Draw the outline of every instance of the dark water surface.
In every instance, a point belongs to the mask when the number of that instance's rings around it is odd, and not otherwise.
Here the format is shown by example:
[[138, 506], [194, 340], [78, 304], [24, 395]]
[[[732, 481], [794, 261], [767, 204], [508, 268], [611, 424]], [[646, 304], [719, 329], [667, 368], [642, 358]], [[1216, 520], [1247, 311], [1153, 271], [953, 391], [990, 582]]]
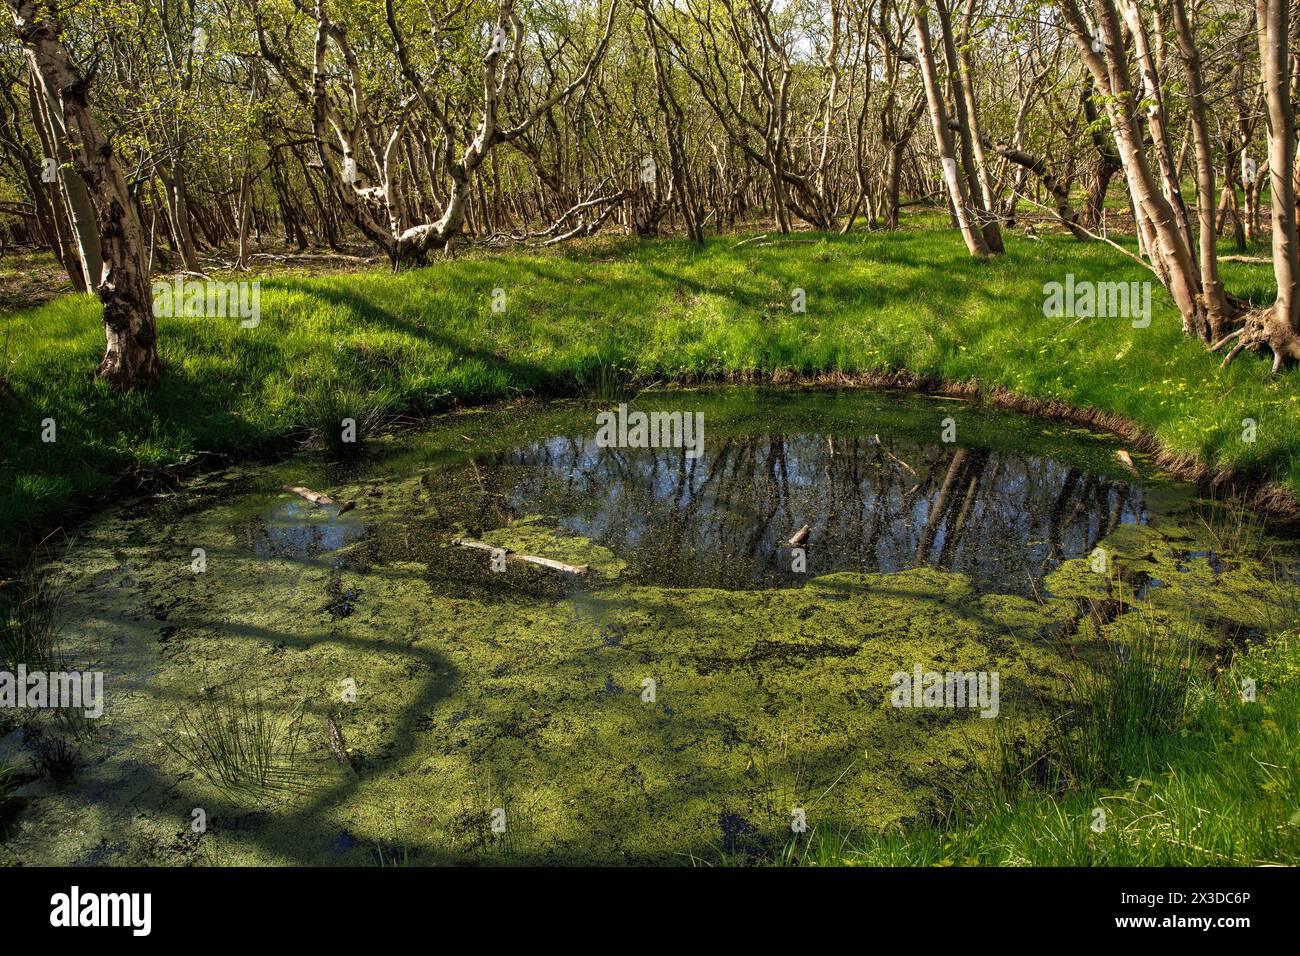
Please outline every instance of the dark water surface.
[[[474, 436], [453, 428], [414, 438], [415, 449], [359, 468], [367, 476], [433, 463], [441, 523], [483, 531], [534, 514], [606, 547], [628, 563], [624, 574], [637, 583], [741, 589], [798, 586], [810, 578], [833, 571], [888, 572], [925, 565], [965, 573], [979, 589], [1031, 595], [1062, 560], [1086, 556], [1117, 526], [1148, 521], [1151, 499], [1187, 501], [1191, 493], [1153, 474], [1145, 483], [1129, 473], [1114, 456], [1120, 446], [1086, 431], [905, 393], [743, 391], [646, 394], [630, 408], [703, 414], [703, 454], [691, 457], [685, 448], [600, 447], [596, 415], [617, 405], [616, 401], [496, 412], [493, 421], [469, 420]], [[363, 533], [362, 519], [353, 512], [325, 527], [300, 525], [301, 506], [278, 502], [251, 540], [253, 548], [338, 546]], [[788, 540], [805, 524], [809, 529], [800, 571]]]
[[[1033, 453], [966, 448], [876, 435], [775, 431], [717, 436], [706, 458], [688, 460], [682, 451], [599, 448], [590, 436], [566, 434], [485, 459], [512, 513], [553, 515], [566, 530], [595, 540], [628, 559], [630, 573], [645, 583], [736, 588], [784, 586], [832, 571], [889, 572], [925, 564], [966, 573], [983, 589], [1023, 591], [1063, 559], [1086, 555], [1118, 524], [1144, 521], [1147, 515], [1141, 488], [1123, 479]], [[807, 524], [806, 572], [794, 572], [789, 538]]]

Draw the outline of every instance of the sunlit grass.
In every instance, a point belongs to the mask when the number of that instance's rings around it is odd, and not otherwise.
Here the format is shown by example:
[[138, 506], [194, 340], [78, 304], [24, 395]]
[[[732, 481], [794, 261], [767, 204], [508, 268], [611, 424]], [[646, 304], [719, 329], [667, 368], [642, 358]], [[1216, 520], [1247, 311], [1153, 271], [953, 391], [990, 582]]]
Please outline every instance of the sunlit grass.
[[[1151, 327], [1136, 330], [1128, 319], [1057, 319], [1043, 316], [1044, 282], [1065, 280], [1142, 281], [1144, 270], [1104, 244], [1008, 236], [1008, 255], [987, 263], [970, 259], [954, 231], [926, 226], [889, 234], [799, 235], [800, 243], [736, 247], [737, 237], [714, 237], [701, 252], [683, 242], [601, 239], [544, 253], [475, 253], [395, 277], [384, 269], [332, 276], [263, 278], [260, 326], [242, 329], [237, 319], [163, 318], [159, 329], [167, 375], [156, 391], [118, 395], [93, 378], [103, 341], [98, 304], [89, 296], [69, 296], [0, 321], [0, 405], [10, 425], [0, 435], [0, 548], [66, 519], [69, 507], [101, 494], [122, 476], [182, 464], [205, 452], [247, 454], [292, 437], [330, 439], [335, 418], [351, 417], [373, 429], [396, 414], [425, 414], [458, 403], [581, 390], [613, 395], [628, 383], [737, 374], [868, 372], [907, 368], [920, 374], [1008, 387], [1026, 395], [1098, 407], [1140, 422], [1172, 450], [1300, 487], [1300, 390], [1295, 370], [1270, 382], [1265, 363], [1247, 358], [1220, 372], [1217, 358], [1182, 335], [1175, 311], [1157, 287]], [[1223, 268], [1229, 289], [1257, 297], [1272, 293], [1268, 266], [1228, 263]], [[57, 425], [57, 442], [41, 442], [42, 422], [49, 417]], [[794, 289], [805, 290], [807, 312], [791, 311]], [[505, 312], [492, 311], [494, 289], [505, 292]], [[1256, 422], [1254, 442], [1244, 441], [1243, 419]]]
[[[981, 864], [1050, 865], [1247, 865], [1300, 863], [1300, 773], [1294, 745], [1300, 730], [1300, 640], [1294, 638], [1247, 655], [1215, 682], [1181, 732], [1160, 738], [1121, 785], [1075, 792], [1059, 799], [1041, 796], [1016, 800], [989, 816], [963, 818], [959, 814], [943, 825], [911, 828], [901, 833], [863, 840], [824, 862], [925, 865]], [[1258, 702], [1241, 701], [1241, 679], [1257, 681]]]

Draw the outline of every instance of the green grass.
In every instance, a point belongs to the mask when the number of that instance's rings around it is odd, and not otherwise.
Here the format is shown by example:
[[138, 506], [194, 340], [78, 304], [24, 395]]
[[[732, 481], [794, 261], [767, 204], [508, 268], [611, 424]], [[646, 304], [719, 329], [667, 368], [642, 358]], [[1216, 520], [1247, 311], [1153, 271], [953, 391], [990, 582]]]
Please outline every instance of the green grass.
[[20, 663], [33, 670], [56, 669], [58, 665], [57, 650], [59, 624], [53, 610], [59, 599], [58, 587], [50, 577], [41, 573], [37, 561], [33, 559], [20, 568], [0, 608], [0, 669], [14, 671]]
[[[1296, 864], [1300, 861], [1300, 769], [1293, 745], [1300, 731], [1300, 631], [1242, 654], [1234, 664], [1195, 684], [1177, 727], [1122, 734], [1123, 741], [1102, 741], [1107, 757], [1119, 759], [1118, 774], [1101, 776], [1059, 795], [1028, 783], [991, 805], [972, 799], [942, 822], [917, 824], [894, 834], [862, 835], [832, 829], [789, 844], [775, 862], [808, 865], [887, 865], [1178, 866]], [[1125, 699], [1131, 678], [1113, 673], [1116, 700]], [[1256, 680], [1257, 701], [1242, 701], [1242, 679]], [[1164, 690], [1177, 696], [1181, 682], [1175, 678]], [[1150, 660], [1136, 668], [1149, 673]]]
[[1066, 699], [1075, 702], [1072, 713], [1054, 723], [1046, 741], [1045, 753], [1034, 758], [1043, 765], [1029, 764], [1004, 775], [994, 793], [1004, 797], [1031, 772], [1045, 777], [1050, 786], [1063, 789], [1086, 790], [1123, 783], [1130, 769], [1145, 765], [1149, 740], [1180, 729], [1186, 718], [1194, 665], [1195, 625], [1189, 620], [1169, 624], [1139, 610], [1132, 640], [1109, 649], [1097, 661], [1079, 662], [1066, 679]]
[[[1157, 286], [1151, 328], [1133, 329], [1127, 319], [1051, 319], [1043, 317], [1044, 283], [1066, 278], [1129, 282], [1148, 278], [1144, 270], [1104, 244], [1007, 236], [1007, 256], [983, 263], [968, 257], [956, 232], [931, 225], [890, 234], [800, 235], [798, 243], [735, 248], [735, 237], [713, 238], [701, 252], [680, 241], [601, 240], [543, 253], [476, 253], [394, 277], [383, 269], [349, 275], [263, 277], [260, 327], [244, 330], [235, 319], [173, 317], [159, 321], [165, 378], [155, 391], [118, 395], [93, 377], [104, 344], [97, 303], [89, 296], [68, 296], [4, 319], [0, 329], [0, 404], [8, 425], [0, 435], [0, 549], [27, 544], [123, 479], [183, 465], [204, 453], [246, 455], [314, 434], [341, 454], [335, 435], [342, 417], [355, 418], [364, 434], [401, 414], [421, 414], [464, 403], [581, 389], [609, 394], [626, 382], [738, 374], [860, 372], [906, 369], [1117, 412], [1142, 424], [1173, 450], [1300, 488], [1300, 377], [1293, 369], [1272, 383], [1263, 362], [1245, 358], [1223, 373], [1199, 343], [1183, 338], [1175, 311]], [[1224, 264], [1228, 288], [1261, 303], [1274, 289], [1268, 266]], [[1242, 418], [1258, 422], [1258, 441], [1242, 442]], [[789, 309], [794, 288], [807, 292], [807, 313]], [[41, 442], [42, 421], [56, 421], [57, 442]], [[493, 289], [506, 292], [505, 312], [491, 311]]]
[[179, 734], [158, 732], [159, 740], [184, 760], [192, 771], [203, 776], [220, 789], [231, 791], [274, 791], [292, 787], [302, 782], [302, 772], [295, 764], [302, 734], [304, 713], [301, 707], [289, 717], [277, 716], [258, 693], [251, 695], [241, 688], [237, 691], [226, 689], [204, 689], [195, 706], [181, 712]]

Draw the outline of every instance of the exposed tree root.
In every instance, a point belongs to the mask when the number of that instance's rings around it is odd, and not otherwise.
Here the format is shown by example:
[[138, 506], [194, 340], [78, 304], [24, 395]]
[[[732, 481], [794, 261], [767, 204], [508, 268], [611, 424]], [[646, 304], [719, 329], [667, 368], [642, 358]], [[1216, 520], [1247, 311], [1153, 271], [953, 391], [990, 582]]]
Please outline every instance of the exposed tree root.
[[1237, 329], [1214, 342], [1209, 345], [1207, 350], [1212, 353], [1216, 352], [1226, 343], [1240, 336], [1245, 332], [1245, 327]]
[[1236, 339], [1235, 343], [1222, 361], [1220, 368], [1225, 368], [1242, 352], [1248, 349], [1261, 351], [1268, 349], [1273, 355], [1271, 375], [1277, 376], [1286, 360], [1300, 360], [1300, 336], [1279, 319], [1273, 306], [1253, 311], [1244, 316], [1241, 327], [1221, 338], [1210, 346], [1210, 351], [1216, 351], [1230, 340]]

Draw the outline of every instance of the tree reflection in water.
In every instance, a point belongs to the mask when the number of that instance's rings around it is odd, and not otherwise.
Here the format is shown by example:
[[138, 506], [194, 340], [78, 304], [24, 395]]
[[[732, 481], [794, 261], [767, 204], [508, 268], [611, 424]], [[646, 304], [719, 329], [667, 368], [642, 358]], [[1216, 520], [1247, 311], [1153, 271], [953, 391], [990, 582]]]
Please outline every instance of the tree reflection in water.
[[[1146, 520], [1141, 488], [1087, 473], [1048, 458], [938, 445], [913, 444], [876, 436], [788, 435], [718, 438], [700, 459], [688, 459], [682, 449], [614, 449], [597, 447], [593, 437], [560, 436], [479, 461], [476, 479], [482, 489], [481, 510], [506, 514], [544, 513], [572, 531], [608, 546], [629, 562], [629, 573], [644, 582], [675, 586], [744, 588], [797, 585], [808, 577], [840, 570], [886, 572], [927, 564], [968, 574], [979, 589], [1030, 594], [1039, 579], [1063, 559], [1086, 555], [1119, 523]], [[803, 524], [810, 525], [806, 573], [795, 573], [786, 540]]]

